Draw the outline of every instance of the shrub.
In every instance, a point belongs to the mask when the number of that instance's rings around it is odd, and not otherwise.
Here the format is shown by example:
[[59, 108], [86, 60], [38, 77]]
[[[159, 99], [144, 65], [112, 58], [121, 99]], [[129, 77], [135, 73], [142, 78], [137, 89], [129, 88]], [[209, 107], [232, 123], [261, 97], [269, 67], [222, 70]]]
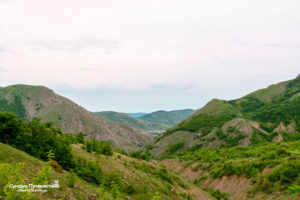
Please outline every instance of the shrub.
[[96, 185], [100, 185], [101, 184], [103, 179], [102, 175], [102, 171], [100, 167], [97, 163], [90, 161], [78, 160], [76, 163], [75, 173], [80, 177], [88, 182], [98, 184]]
[[84, 144], [84, 133], [80, 132], [78, 134], [77, 132], [76, 138], [78, 143], [83, 144]]
[[148, 154], [144, 154], [140, 152], [131, 152], [130, 155], [130, 157], [137, 158], [138, 159], [149, 160], [149, 155]]
[[72, 169], [69, 173], [68, 178], [67, 176], [68, 180], [68, 184], [70, 188], [71, 186], [73, 188], [75, 184], [76, 179], [76, 175], [74, 171]]
[[49, 184], [49, 180], [51, 179], [52, 174], [51, 167], [47, 165], [45, 167], [44, 165], [38, 174], [37, 177], [34, 178], [33, 183], [36, 184], [45, 185]]
[[183, 148], [185, 144], [183, 141], [181, 141], [176, 143], [172, 145], [171, 145], [168, 151], [171, 155], [172, 154], [178, 151], [178, 150]]
[[50, 164], [53, 169], [57, 172], [62, 173], [63, 171], [63, 169], [61, 165], [58, 165], [60, 164], [56, 161], [51, 161]]

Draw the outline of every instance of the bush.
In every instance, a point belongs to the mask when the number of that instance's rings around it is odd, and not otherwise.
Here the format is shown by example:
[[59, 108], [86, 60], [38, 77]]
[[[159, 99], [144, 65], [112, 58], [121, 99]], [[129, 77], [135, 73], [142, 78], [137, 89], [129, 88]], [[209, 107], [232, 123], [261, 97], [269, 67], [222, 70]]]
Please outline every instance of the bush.
[[70, 188], [71, 186], [73, 188], [75, 184], [76, 179], [76, 175], [72, 169], [69, 173], [68, 178], [67, 176], [68, 180], [68, 184]]
[[51, 167], [57, 172], [62, 173], [63, 171], [63, 170], [62, 166], [58, 164], [58, 162], [53, 160], [53, 161], [50, 162]]
[[112, 156], [113, 154], [112, 147], [110, 146], [112, 145], [107, 142], [99, 141], [94, 139], [92, 140], [86, 139], [85, 142], [84, 149], [86, 149], [88, 153], [89, 152], [94, 152], [108, 156]]
[[47, 165], [45, 166], [43, 166], [41, 170], [38, 174], [38, 176], [34, 178], [33, 183], [36, 184], [45, 185], [49, 184], [49, 182], [51, 178], [52, 174], [51, 167]]
[[76, 164], [75, 173], [80, 177], [90, 183], [94, 183], [98, 185], [99, 185], [102, 183], [103, 179], [102, 175], [102, 171], [100, 167], [97, 163], [91, 161], [79, 160], [75, 162], [77, 163]]
[[178, 150], [183, 148], [185, 144], [182, 140], [181, 142], [178, 142], [170, 146], [169, 150], [167, 151], [171, 154], [172, 154], [178, 151]]
[[150, 157], [148, 154], [144, 154], [140, 152], [132, 152], [130, 153], [130, 157], [131, 157], [139, 159], [147, 160], [148, 161]]
[[84, 144], [84, 133], [80, 132], [78, 134], [77, 132], [76, 138], [77, 142], [81, 144]]

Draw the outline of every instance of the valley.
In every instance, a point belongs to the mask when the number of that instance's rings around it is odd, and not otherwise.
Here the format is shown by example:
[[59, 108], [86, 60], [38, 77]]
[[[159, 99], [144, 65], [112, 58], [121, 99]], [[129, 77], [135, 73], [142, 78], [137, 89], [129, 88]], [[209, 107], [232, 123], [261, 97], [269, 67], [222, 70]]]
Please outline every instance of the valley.
[[[56, 94], [51, 90], [42, 86], [16, 85], [0, 88], [0, 199], [64, 199], [68, 200], [81, 199], [95, 200], [100, 199], [153, 200], [168, 199], [206, 200], [272, 199], [276, 200], [285, 199], [292, 200], [300, 198], [300, 142], [300, 75], [295, 79], [275, 84], [235, 100], [224, 100], [214, 99], [198, 110], [158, 111], [133, 117], [126, 114], [110, 111], [92, 113], [68, 99]], [[11, 182], [18, 184], [52, 184], [56, 179], [60, 182], [59, 190], [51, 189], [45, 193], [18, 193], [8, 187]], [[147, 131], [164, 130], [156, 137], [151, 136]]]
[[143, 113], [131, 114], [121, 113], [110, 111], [96, 112], [95, 114], [105, 119], [115, 122], [123, 123], [128, 125], [139, 130], [144, 131], [150, 134], [155, 136], [159, 135], [164, 132], [168, 129], [176, 125], [183, 120], [192, 115], [195, 111], [191, 109], [183, 109], [185, 110], [163, 111], [158, 111], [150, 113]]

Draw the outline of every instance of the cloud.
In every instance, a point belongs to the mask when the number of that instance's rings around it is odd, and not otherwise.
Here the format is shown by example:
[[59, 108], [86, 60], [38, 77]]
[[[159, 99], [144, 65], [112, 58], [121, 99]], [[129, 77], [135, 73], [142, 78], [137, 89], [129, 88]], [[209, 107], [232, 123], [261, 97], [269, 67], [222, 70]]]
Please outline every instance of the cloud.
[[116, 39], [111, 38], [101, 39], [92, 37], [84, 36], [85, 37], [80, 37], [73, 39], [41, 39], [29, 42], [29, 45], [32, 46], [35, 51], [45, 50], [52, 51], [61, 51], [74, 52], [79, 51], [90, 48], [100, 48], [105, 50], [109, 52], [114, 49], [118, 49], [120, 46], [121, 42]]
[[8, 70], [4, 68], [5, 67], [0, 66], [0, 72], [6, 72]]
[[276, 43], [267, 43], [263, 44], [255, 46], [255, 48], [267, 47], [274, 48], [300, 48], [300, 43], [292, 44]]
[[0, 46], [0, 54], [4, 53], [8, 51], [8, 49]]
[[[300, 1], [291, 1], [287, 2], [270, 0], [262, 1], [257, 0], [247, 1], [198, 1], [164, 0], [142, 1], [138, 0], [114, 1], [92, 0], [88, 3], [78, 0], [53, 0], [49, 1], [27, 0], [5, 0], [10, 3], [0, 3], [0, 57], [0, 67], [5, 66], [0, 73], [0, 81], [3, 85], [19, 83], [49, 86], [76, 101], [91, 110], [111, 109], [123, 111], [148, 110], [187, 107], [199, 107], [212, 98], [230, 99], [239, 97], [269, 84], [292, 78], [299, 73], [300, 55], [300, 30], [299, 11]], [[75, 92], [68, 92], [65, 88], [72, 88]]]

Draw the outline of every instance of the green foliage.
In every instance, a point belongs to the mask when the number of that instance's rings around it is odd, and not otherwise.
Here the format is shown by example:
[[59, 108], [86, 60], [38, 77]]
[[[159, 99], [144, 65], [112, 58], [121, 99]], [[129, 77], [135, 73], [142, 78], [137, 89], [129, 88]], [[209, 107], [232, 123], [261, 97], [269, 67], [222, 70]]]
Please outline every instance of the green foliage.
[[84, 144], [84, 133], [80, 132], [78, 134], [77, 132], [76, 138], [77, 142], [81, 144]]
[[199, 115], [193, 117], [193, 119], [183, 123], [178, 126], [174, 129], [172, 129], [165, 134], [171, 134], [171, 133], [176, 131], [183, 130], [194, 132], [201, 130], [203, 135], [205, 135], [209, 133], [212, 129], [216, 127], [220, 127], [226, 122], [236, 117], [235, 116], [234, 114], [223, 114], [217, 115], [201, 114], [197, 114]]
[[69, 187], [73, 187], [72, 188], [75, 186], [76, 176], [75, 172], [72, 170], [69, 172], [67, 179], [68, 177], [68, 183]]
[[21, 97], [17, 95], [14, 96], [14, 100], [11, 104], [10, 102], [4, 99], [0, 99], [0, 111], [11, 112], [16, 113], [19, 119], [20, 118], [25, 118], [26, 116], [26, 111], [22, 103]]
[[189, 194], [185, 193], [180, 193], [180, 197], [181, 195], [184, 199], [188, 200], [192, 200], [191, 196]]
[[113, 180], [110, 185], [111, 189], [111, 191], [110, 191], [112, 196], [114, 200], [120, 200], [120, 189], [118, 185], [119, 184], [116, 184]]
[[140, 163], [133, 161], [131, 162], [130, 162], [135, 168], [147, 173], [155, 177], [159, 178], [168, 182], [171, 183], [173, 182], [172, 177], [168, 171], [166, 169], [162, 168], [158, 168], [158, 169], [152, 166], [148, 165], [145, 163]]
[[[283, 190], [292, 185], [295, 184], [297, 177], [300, 173], [300, 140], [297, 141], [256, 145], [258, 146], [239, 147], [216, 149], [202, 149], [186, 151], [173, 157], [178, 157], [180, 160], [189, 162], [193, 161], [199, 163], [196, 169], [201, 169], [207, 171], [213, 178], [220, 178], [226, 175], [233, 175], [244, 176], [250, 178], [252, 178], [257, 185], [257, 190], [262, 190], [267, 191], [271, 189], [276, 182], [283, 187], [279, 188]], [[274, 169], [269, 174], [262, 176], [258, 176], [266, 167]]]
[[276, 135], [273, 131], [282, 121], [286, 126], [292, 123], [295, 127], [294, 133], [284, 135], [284, 141], [299, 140], [300, 138], [300, 78], [298, 77], [295, 79], [287, 82], [283, 82], [255, 92], [236, 100], [227, 101], [217, 100], [213, 100], [206, 105], [190, 118], [182, 122], [173, 128], [169, 129], [166, 133], [156, 139], [156, 143], [163, 138], [176, 132], [181, 131], [197, 132], [197, 136], [195, 138], [200, 140], [196, 143], [206, 145], [216, 139], [215, 137], [211, 137], [209, 141], [204, 137], [216, 128], [216, 135], [218, 138], [226, 143], [224, 146], [230, 147], [239, 145], [239, 141], [246, 137], [246, 133], [240, 133], [233, 138], [231, 133], [236, 133], [233, 127], [228, 128], [225, 135], [220, 128], [226, 123], [238, 117], [243, 119], [246, 121], [255, 121], [260, 123], [260, 127], [269, 133], [263, 133], [263, 131], [255, 131], [251, 140], [252, 144], [268, 143], [271, 142]]
[[161, 200], [161, 198], [158, 192], [156, 192], [155, 195], [154, 195], [152, 200]]
[[260, 122], [262, 123], [259, 123], [261, 128], [266, 131], [269, 132], [273, 132], [274, 128], [275, 130], [276, 124], [272, 123], [268, 123], [270, 124], [266, 123]]
[[90, 183], [93, 183], [99, 185], [103, 182], [103, 178], [102, 171], [101, 167], [95, 162], [89, 161], [87, 161], [83, 159], [78, 159], [77, 161], [76, 159], [76, 164], [75, 173], [81, 178], [85, 180]]
[[210, 194], [210, 195], [214, 197], [218, 200], [229, 200], [229, 196], [231, 196], [227, 193], [223, 193], [218, 190], [208, 189], [210, 188], [205, 188], [204, 190]]
[[54, 153], [53, 153], [51, 149], [48, 153], [47, 151], [48, 155], [47, 156], [49, 162], [51, 162], [55, 157]]
[[[300, 186], [295, 184], [295, 185], [290, 186], [288, 189], [289, 193], [297, 195], [300, 195]], [[297, 199], [296, 195], [294, 198]], [[300, 176], [298, 176], [298, 180], [299, 178]]]
[[107, 156], [111, 156], [113, 155], [113, 151], [111, 146], [108, 142], [100, 141], [94, 139], [92, 140], [87, 139], [85, 140], [85, 144], [84, 148], [88, 151], [86, 152], [95, 152], [99, 154], [102, 154]]
[[[252, 96], [248, 96], [244, 98], [236, 104], [243, 113], [247, 113], [260, 108], [265, 105], [264, 104], [264, 103], [259, 100], [256, 98]], [[235, 104], [236, 101], [231, 101], [232, 104]]]
[[298, 98], [297, 100], [284, 102], [285, 103], [279, 102], [274, 102], [267, 104], [259, 109], [255, 110], [255, 113], [253, 113], [251, 118], [254, 120], [258, 121], [267, 122], [271, 122], [277, 124], [281, 123], [279, 122], [285, 122], [283, 123], [288, 124], [293, 120], [299, 121], [300, 111], [300, 99]]
[[74, 168], [74, 164], [69, 143], [65, 139], [65, 137], [61, 135], [61, 130], [49, 123], [41, 123], [35, 120], [27, 123], [20, 119], [17, 119], [15, 114], [11, 113], [6, 113], [0, 112], [0, 141], [6, 143], [7, 143], [36, 157], [44, 160], [48, 160], [48, 152], [54, 153], [56, 161], [66, 169]]
[[235, 137], [229, 137], [225, 138], [227, 148], [228, 147], [233, 147], [238, 145], [240, 140], [244, 139], [246, 136], [241, 133], [240, 133]]
[[8, 113], [0, 112], [0, 141], [4, 143], [14, 144], [15, 139], [16, 140], [20, 133], [24, 132], [25, 126], [23, 125], [25, 125], [22, 119], [18, 119], [14, 113]]
[[131, 157], [139, 159], [147, 160], [148, 161], [150, 159], [150, 155], [145, 153], [139, 152], [140, 151], [136, 152], [132, 152], [128, 155]]
[[168, 151], [171, 155], [172, 154], [183, 148], [185, 144], [183, 141], [181, 141], [176, 143], [172, 145], [171, 145]]
[[62, 173], [63, 171], [63, 169], [61, 165], [59, 165], [57, 161], [53, 160], [49, 162], [49, 165], [57, 172]]
[[47, 165], [45, 166], [43, 166], [41, 170], [38, 174], [37, 177], [34, 178], [33, 183], [36, 184], [45, 185], [49, 184], [49, 180], [51, 179], [52, 174], [51, 167]]
[[10, 184], [17, 185], [24, 185], [26, 184], [22, 176], [22, 172], [24, 164], [23, 163], [15, 164], [0, 163], [0, 199], [9, 200], [18, 199], [23, 200], [27, 200], [32, 199], [32, 194], [29, 192], [19, 192], [15, 191], [18, 189], [13, 189], [9, 187]]
[[[258, 180], [256, 182], [255, 186], [252, 191], [253, 193], [259, 190], [263, 190], [265, 192], [272, 192], [280, 190], [287, 190], [291, 192], [291, 188], [295, 188], [294, 186], [300, 183], [296, 180], [299, 179], [300, 171], [300, 160], [295, 158], [292, 159], [288, 159], [283, 161], [283, 162], [276, 166], [274, 170], [267, 174], [259, 176]], [[273, 187], [276, 186], [278, 187]]]
[[218, 130], [216, 132], [217, 137], [221, 140], [225, 139], [226, 137], [226, 136], [223, 132], [221, 128], [218, 128]]

